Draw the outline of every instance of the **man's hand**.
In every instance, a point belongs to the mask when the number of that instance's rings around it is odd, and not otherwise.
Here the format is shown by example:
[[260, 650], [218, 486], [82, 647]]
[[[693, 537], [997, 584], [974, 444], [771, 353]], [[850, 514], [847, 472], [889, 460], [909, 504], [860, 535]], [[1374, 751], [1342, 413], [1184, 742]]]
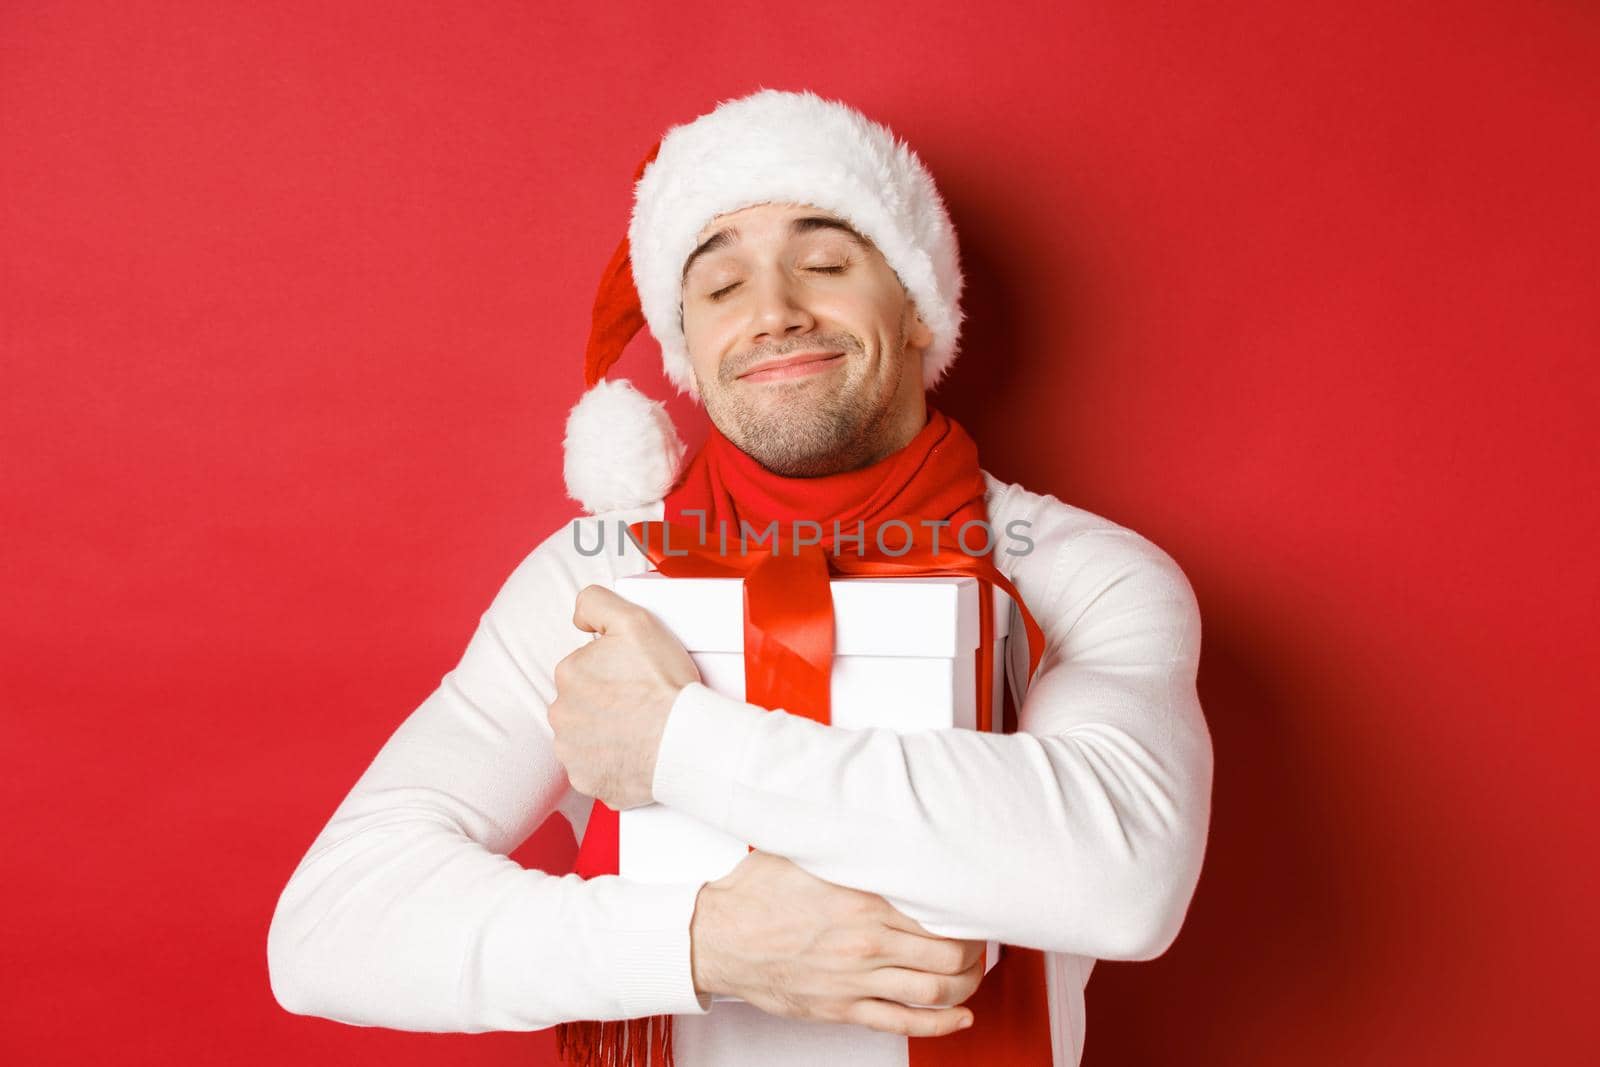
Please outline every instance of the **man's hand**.
[[691, 922], [691, 965], [696, 992], [737, 996], [770, 1014], [792, 1018], [856, 1024], [910, 1036], [942, 1036], [963, 1027], [972, 1017], [972, 1010], [958, 1006], [976, 991], [984, 975], [984, 942], [936, 937], [876, 895], [839, 886], [815, 877], [783, 857], [754, 850], [726, 876], [701, 888]]
[[566, 769], [571, 786], [619, 811], [653, 802], [652, 785], [660, 741], [674, 700], [685, 685], [699, 679], [699, 672], [682, 644], [647, 610], [628, 601], [602, 585], [588, 585], [577, 594], [573, 625], [600, 636], [560, 660], [553, 669], [557, 695], [548, 707], [548, 720], [554, 735], [554, 753]]

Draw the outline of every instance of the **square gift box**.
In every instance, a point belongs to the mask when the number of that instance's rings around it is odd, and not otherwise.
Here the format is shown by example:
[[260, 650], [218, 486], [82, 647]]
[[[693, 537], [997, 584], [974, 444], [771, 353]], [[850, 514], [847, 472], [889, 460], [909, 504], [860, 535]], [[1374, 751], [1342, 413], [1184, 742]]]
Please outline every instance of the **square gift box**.
[[[898, 733], [953, 727], [976, 729], [976, 651], [979, 641], [979, 581], [967, 576], [837, 578], [830, 581], [834, 609], [835, 643], [830, 692], [831, 725], [846, 728], [884, 727]], [[620, 596], [650, 610], [685, 646], [709, 689], [744, 700], [743, 581], [738, 578], [672, 578], [648, 572], [619, 579], [613, 588]], [[652, 804], [619, 812], [619, 875], [651, 883], [715, 880], [730, 872], [748, 853], [747, 843], [667, 806]], [[1002, 732], [1007, 637], [1010, 631], [1011, 601], [1001, 590], [994, 588], [992, 731]], [[986, 950], [985, 972], [997, 963], [1001, 946], [991, 940]]]

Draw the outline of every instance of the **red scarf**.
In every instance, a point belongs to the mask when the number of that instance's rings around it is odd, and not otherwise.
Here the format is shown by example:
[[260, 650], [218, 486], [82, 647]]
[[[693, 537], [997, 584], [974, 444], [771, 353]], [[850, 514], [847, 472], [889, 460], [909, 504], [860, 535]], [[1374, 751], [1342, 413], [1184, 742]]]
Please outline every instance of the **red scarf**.
[[[867, 554], [880, 544], [896, 557], [909, 535], [916, 549], [892, 561], [878, 556], [878, 573], [968, 570], [946, 559], [965, 523], [986, 522], [985, 487], [975, 443], [959, 424], [930, 407], [926, 424], [906, 447], [867, 467], [813, 479], [775, 476], [712, 427], [705, 443], [665, 501], [664, 522], [672, 523], [673, 547], [643, 545], [659, 569], [714, 573], [725, 529], [725, 557], [738, 554], [742, 531], [747, 545], [776, 521], [779, 548], [765, 567], [740, 566], [747, 579], [746, 659], [762, 670], [747, 674], [746, 700], [827, 721], [827, 667], [832, 653], [831, 634], [824, 634], [821, 648], [791, 647], [769, 639], [757, 650], [766, 632], [757, 612], [831, 615], [831, 604], [795, 604], [813, 589], [828, 599], [827, 574], [803, 573], [822, 565], [820, 553], [792, 556], [791, 537], [816, 540], [831, 557], [845, 563], [861, 550], [853, 535], [864, 530]], [[958, 1064], [997, 1063], [1026, 1067], [1051, 1067], [1052, 1056], [1043, 952], [1006, 945], [1000, 960], [965, 1004], [974, 1012], [971, 1028], [936, 1038], [908, 1038], [910, 1067], [953, 1067]], [[558, 1055], [576, 1067], [672, 1067], [672, 1015], [636, 1019], [558, 1024]], [[618, 813], [596, 799], [574, 868], [584, 878], [618, 873]], [[992, 681], [986, 649], [979, 648], [978, 694], [987, 694]], [[930, 531], [921, 521], [943, 520], [950, 526], [939, 528], [940, 554], [926, 552]], [[1023, 607], [1035, 665], [1041, 648], [1037, 628]], [[683, 564], [671, 558], [685, 547], [708, 551], [694, 563]], [[777, 583], [783, 593], [764, 598], [750, 588], [756, 583]], [[704, 542], [686, 545], [677, 537], [685, 528], [704, 535]], [[1016, 730], [1008, 693], [1003, 730]], [[810, 520], [819, 526], [796, 531], [793, 520]], [[887, 528], [879, 541], [876, 528], [897, 520], [907, 525]], [[993, 545], [981, 531], [965, 541]], [[985, 635], [989, 632], [988, 609], [983, 607]], [[646, 527], [661, 524], [635, 524], [636, 537]], [[996, 572], [980, 557], [987, 574]], [[809, 689], [803, 681], [811, 664]], [[986, 586], [980, 604], [990, 601]], [[834, 553], [835, 531], [842, 535]]]

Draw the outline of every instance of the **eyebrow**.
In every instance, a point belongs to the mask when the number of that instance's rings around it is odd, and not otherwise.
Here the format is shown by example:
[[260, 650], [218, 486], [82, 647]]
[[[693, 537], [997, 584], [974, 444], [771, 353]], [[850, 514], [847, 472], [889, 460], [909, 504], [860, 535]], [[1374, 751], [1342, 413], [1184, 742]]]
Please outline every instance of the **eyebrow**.
[[[864, 249], [872, 247], [871, 242], [851, 226], [840, 220], [824, 216], [802, 216], [790, 220], [790, 236], [799, 236], [820, 230], [833, 230], [841, 232]], [[736, 242], [739, 236], [737, 228], [729, 227], [718, 231], [697, 247], [689, 256], [684, 265], [682, 277], [686, 278], [695, 261], [701, 256], [730, 246]]]

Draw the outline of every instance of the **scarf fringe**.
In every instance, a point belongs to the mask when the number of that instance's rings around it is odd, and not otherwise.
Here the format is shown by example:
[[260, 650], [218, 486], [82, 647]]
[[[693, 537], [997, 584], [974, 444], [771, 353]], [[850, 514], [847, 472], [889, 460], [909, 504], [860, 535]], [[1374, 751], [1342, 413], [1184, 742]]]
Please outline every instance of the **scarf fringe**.
[[675, 1067], [672, 1045], [672, 1015], [662, 1015], [624, 1020], [586, 1021], [557, 1024], [556, 1041], [558, 1057], [573, 1067]]

